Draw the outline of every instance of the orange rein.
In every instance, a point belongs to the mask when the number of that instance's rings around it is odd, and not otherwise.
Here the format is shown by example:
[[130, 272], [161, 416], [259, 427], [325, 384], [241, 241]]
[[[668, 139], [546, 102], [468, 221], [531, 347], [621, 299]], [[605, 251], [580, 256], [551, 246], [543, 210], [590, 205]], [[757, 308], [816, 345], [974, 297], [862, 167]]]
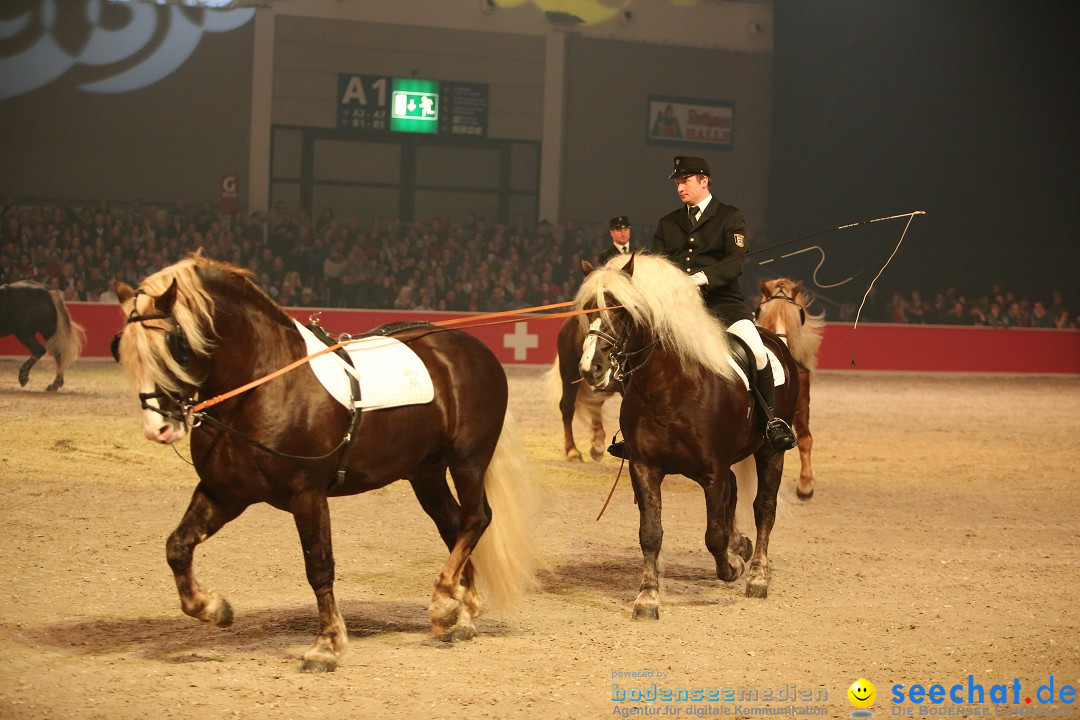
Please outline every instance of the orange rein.
[[[250, 390], [273, 379], [285, 374], [309, 362], [315, 358], [337, 350], [359, 340], [350, 339], [329, 346], [303, 358], [297, 360], [269, 374], [220, 395], [198, 403], [186, 411], [188, 417]], [[462, 323], [463, 328], [487, 326], [519, 321], [521, 316], [528, 313], [571, 306], [575, 303], [571, 301], [523, 309], [456, 318], [433, 322], [432, 326], [447, 327]], [[586, 310], [573, 310], [568, 312], [546, 314], [540, 317], [544, 319], [561, 318], [584, 314]], [[498, 318], [506, 318], [510, 318], [491, 322], [468, 322]], [[613, 306], [605, 309], [614, 309], [619, 306]]]

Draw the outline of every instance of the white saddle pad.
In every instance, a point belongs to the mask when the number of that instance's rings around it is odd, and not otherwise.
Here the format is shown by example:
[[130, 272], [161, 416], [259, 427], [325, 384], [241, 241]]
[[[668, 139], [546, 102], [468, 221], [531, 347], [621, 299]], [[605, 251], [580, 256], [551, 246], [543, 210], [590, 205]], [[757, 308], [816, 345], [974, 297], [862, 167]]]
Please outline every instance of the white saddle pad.
[[[783, 366], [770, 348], [766, 347], [766, 352], [773, 372], [774, 386], [779, 386], [783, 385], [786, 379], [785, 371]], [[749, 391], [749, 382], [745, 373], [734, 357], [729, 357], [729, 363], [742, 380], [747, 390]]]
[[[355, 376], [360, 383], [361, 401], [355, 405], [364, 411], [431, 402], [434, 397], [433, 383], [427, 368], [413, 350], [403, 343], [391, 337], [376, 336], [356, 339], [345, 347], [355, 367], [351, 366], [332, 351], [311, 360], [309, 364], [319, 381], [332, 397], [347, 408], [354, 406], [349, 375]], [[309, 355], [326, 349], [326, 345], [307, 328], [294, 319], [295, 324], [305, 341]]]

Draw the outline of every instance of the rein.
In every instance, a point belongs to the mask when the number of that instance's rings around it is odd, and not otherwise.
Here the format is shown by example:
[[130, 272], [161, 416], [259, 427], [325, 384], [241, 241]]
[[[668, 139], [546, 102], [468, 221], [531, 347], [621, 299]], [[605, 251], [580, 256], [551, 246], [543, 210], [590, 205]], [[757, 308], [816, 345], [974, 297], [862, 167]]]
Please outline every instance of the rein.
[[[411, 331], [404, 339], [397, 337], [403, 342], [408, 342], [432, 333], [450, 329], [465, 329], [473, 327], [481, 327], [520, 321], [521, 316], [529, 312], [571, 306], [574, 302], [564, 302], [555, 304], [510, 311], [505, 311], [477, 316], [470, 316], [439, 321], [432, 323], [434, 327]], [[305, 364], [318, 357], [345, 347], [359, 340], [349, 337], [307, 356], [299, 359], [269, 374], [222, 394], [193, 405], [188, 411], [189, 416], [200, 414], [207, 409], [287, 373]], [[544, 314], [543, 319], [555, 319], [584, 314], [586, 310], [574, 310], [561, 313]], [[491, 318], [505, 318], [489, 322], [471, 322]], [[450, 327], [460, 324], [459, 328]]]

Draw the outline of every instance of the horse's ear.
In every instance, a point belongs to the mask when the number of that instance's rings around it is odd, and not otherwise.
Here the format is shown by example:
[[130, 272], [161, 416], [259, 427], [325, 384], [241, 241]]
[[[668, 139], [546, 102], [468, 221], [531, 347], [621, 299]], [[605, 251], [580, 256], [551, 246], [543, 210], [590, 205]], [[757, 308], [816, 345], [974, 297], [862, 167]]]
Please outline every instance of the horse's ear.
[[792, 292], [792, 297], [797, 298], [802, 291], [803, 287], [803, 281], [800, 280], [793, 285]]
[[135, 290], [125, 282], [121, 281], [114, 281], [114, 291], [118, 299], [121, 304], [125, 303], [135, 295]]
[[584, 277], [587, 276], [596, 269], [589, 261], [582, 259], [580, 262]]
[[168, 289], [153, 301], [158, 312], [165, 314], [170, 314], [175, 303], [177, 292], [177, 279], [174, 277]]
[[623, 266], [622, 271], [629, 276], [633, 276], [636, 253], [631, 253], [630, 258], [627, 263]]
[[759, 281], [759, 290], [763, 298], [769, 298], [769, 287], [765, 281]]

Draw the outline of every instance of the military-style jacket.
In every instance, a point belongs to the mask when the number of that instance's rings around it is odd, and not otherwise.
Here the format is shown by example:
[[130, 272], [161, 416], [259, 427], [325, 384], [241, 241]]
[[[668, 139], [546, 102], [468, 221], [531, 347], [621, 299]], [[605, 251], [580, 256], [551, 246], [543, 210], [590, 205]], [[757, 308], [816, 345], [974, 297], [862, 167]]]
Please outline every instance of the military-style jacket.
[[702, 213], [695, 227], [691, 230], [688, 209], [684, 206], [660, 219], [653, 240], [652, 251], [666, 256], [689, 275], [703, 271], [709, 283], [701, 289], [707, 308], [729, 325], [740, 319], [753, 320], [753, 315], [741, 291], [739, 279], [746, 262], [746, 224], [742, 212], [735, 207], [721, 203], [714, 196]]

